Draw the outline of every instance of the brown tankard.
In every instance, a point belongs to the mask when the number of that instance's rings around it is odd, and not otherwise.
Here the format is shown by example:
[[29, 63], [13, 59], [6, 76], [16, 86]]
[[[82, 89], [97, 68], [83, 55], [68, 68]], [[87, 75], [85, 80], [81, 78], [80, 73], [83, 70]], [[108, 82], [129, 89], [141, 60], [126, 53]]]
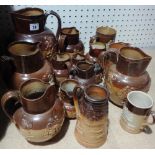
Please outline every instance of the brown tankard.
[[92, 148], [99, 147], [103, 144], [104, 144], [107, 138], [108, 130], [108, 96], [109, 96], [108, 92], [106, 88], [102, 86], [92, 84], [84, 88], [84, 89], [78, 86], [74, 89], [74, 102], [76, 110], [77, 116], [76, 115], [77, 119], [75, 130], [75, 136], [78, 142], [82, 145], [86, 147]]

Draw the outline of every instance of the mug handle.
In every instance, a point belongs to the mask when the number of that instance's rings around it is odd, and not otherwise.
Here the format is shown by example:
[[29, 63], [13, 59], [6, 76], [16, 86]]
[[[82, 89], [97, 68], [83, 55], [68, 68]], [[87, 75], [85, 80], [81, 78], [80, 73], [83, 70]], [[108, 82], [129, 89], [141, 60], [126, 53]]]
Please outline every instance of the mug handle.
[[46, 14], [46, 21], [49, 15], [51, 15], [55, 16], [57, 18], [58, 22], [58, 27], [56, 33], [56, 37], [57, 41], [59, 36], [60, 35], [61, 29], [61, 19], [59, 15], [55, 12], [52, 10], [51, 10], [49, 14]]
[[152, 133], [152, 132], [148, 125], [152, 125], [155, 124], [155, 111], [151, 111], [148, 117], [152, 116], [150, 117], [152, 117], [152, 121], [150, 123], [148, 120], [147, 118], [146, 124], [145, 122], [143, 126], [141, 129], [144, 133], [148, 134]]
[[[79, 102], [78, 102], [80, 98], [84, 95], [84, 91], [82, 87], [79, 85], [75, 87], [73, 91], [73, 98], [74, 104], [76, 111], [76, 116], [78, 117], [80, 112], [79, 109]], [[78, 89], [80, 89], [80, 93], [79, 91], [80, 94], [78, 94]]]
[[[13, 120], [13, 118], [12, 118], [14, 113], [19, 107], [19, 101], [20, 99], [18, 91], [9, 91], [7, 92], [2, 96], [1, 101], [1, 105], [4, 112], [10, 120]], [[11, 107], [11, 108], [9, 111], [9, 107]], [[10, 110], [13, 110], [13, 112], [11, 111]]]

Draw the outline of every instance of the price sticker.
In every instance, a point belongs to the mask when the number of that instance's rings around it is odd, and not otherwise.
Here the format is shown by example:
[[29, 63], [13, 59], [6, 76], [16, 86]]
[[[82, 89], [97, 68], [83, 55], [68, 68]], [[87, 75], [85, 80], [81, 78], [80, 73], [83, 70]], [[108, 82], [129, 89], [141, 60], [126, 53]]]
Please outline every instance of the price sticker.
[[32, 23], [34, 24], [30, 24], [30, 31], [34, 31], [39, 30], [39, 23]]

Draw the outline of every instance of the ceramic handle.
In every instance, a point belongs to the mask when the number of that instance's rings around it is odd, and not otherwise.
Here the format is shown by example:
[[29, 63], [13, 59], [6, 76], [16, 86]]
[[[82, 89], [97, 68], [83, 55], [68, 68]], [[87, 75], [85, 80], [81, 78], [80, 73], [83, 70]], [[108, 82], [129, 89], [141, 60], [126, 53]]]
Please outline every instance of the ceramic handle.
[[60, 35], [61, 29], [61, 19], [59, 15], [55, 12], [54, 12], [52, 9], [48, 15], [47, 13], [47, 17], [50, 15], [52, 15], [56, 17], [58, 21], [58, 27], [56, 33], [56, 37], [57, 41], [59, 36]]
[[60, 53], [65, 52], [65, 45], [66, 35], [60, 35], [58, 41], [59, 49]]
[[[73, 91], [73, 97], [74, 105], [76, 110], [76, 114], [77, 118], [79, 115], [79, 106], [78, 102], [81, 97], [83, 96], [84, 92], [82, 87], [80, 86], [76, 86]], [[78, 89], [79, 89], [79, 90], [78, 91]]]
[[147, 124], [151, 125], [155, 124], [155, 111], [151, 111], [149, 116], [153, 117], [152, 118], [152, 121], [151, 122], [147, 121]]
[[11, 121], [12, 119], [12, 117], [14, 112], [10, 111], [13, 110], [17, 109], [17, 107], [19, 104], [19, 93], [16, 91], [9, 91], [7, 92], [2, 96], [1, 101], [1, 105], [4, 112], [10, 119]]

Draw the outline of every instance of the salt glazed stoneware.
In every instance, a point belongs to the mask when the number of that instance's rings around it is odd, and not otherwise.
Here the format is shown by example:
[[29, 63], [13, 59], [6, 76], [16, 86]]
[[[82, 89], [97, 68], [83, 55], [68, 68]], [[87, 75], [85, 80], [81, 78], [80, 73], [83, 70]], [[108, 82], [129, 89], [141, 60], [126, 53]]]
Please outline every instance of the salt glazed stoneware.
[[[38, 8], [33, 8], [30, 7], [26, 8], [11, 12], [10, 14], [15, 28], [15, 41], [26, 41], [34, 43], [36, 42], [40, 42], [40, 47], [44, 55], [44, 58], [48, 58], [50, 57], [52, 52], [56, 51], [58, 47], [58, 38], [60, 34], [61, 30], [61, 19], [59, 15], [55, 12], [51, 10], [49, 13], [43, 11], [42, 9]], [[57, 18], [58, 22], [58, 27], [55, 36], [54, 34], [51, 30], [46, 27], [45, 26], [47, 19], [50, 15], [54, 16]]]
[[108, 100], [109, 94], [106, 88], [102, 86], [98, 85], [91, 84], [87, 86], [84, 89], [78, 86], [74, 88], [74, 104], [76, 109], [77, 117], [76, 115], [77, 119], [75, 130], [75, 136], [77, 141], [82, 145], [89, 148], [94, 148], [99, 147], [104, 144], [107, 138], [108, 130]]
[[135, 47], [124, 47], [120, 49], [120, 52], [116, 52], [112, 50], [110, 50], [106, 52], [102, 55], [100, 55], [100, 61], [104, 69], [105, 75], [105, 83], [110, 93], [110, 100], [116, 105], [122, 107], [126, 99], [127, 95], [130, 91], [137, 90], [148, 92], [150, 87], [151, 81], [151, 79], [146, 69], [149, 64], [151, 60], [151, 57], [145, 53], [140, 49]]
[[[11, 56], [10, 58], [12, 61], [14, 69], [13, 69], [14, 71], [11, 78], [11, 85], [13, 89], [19, 89], [20, 85], [25, 81], [32, 78], [37, 78], [42, 80], [46, 82], [51, 82], [49, 83], [55, 82], [53, 69], [52, 68], [48, 61], [44, 59], [39, 48], [37, 47], [38, 43], [31, 43], [23, 41], [16, 41], [18, 42], [13, 42], [8, 46], [8, 50]], [[10, 57], [6, 57], [5, 55], [4, 59]], [[9, 60], [9, 59], [6, 59], [6, 61]], [[12, 65], [11, 62], [10, 65]]]
[[58, 99], [56, 90], [54, 85], [47, 83], [44, 82], [38, 79], [30, 79], [22, 84], [19, 90], [20, 91], [9, 91], [5, 93], [2, 97], [1, 102], [2, 107], [5, 113], [12, 121], [20, 132], [25, 138], [27, 141], [37, 143], [44, 142], [49, 140], [53, 138], [60, 130], [62, 126], [64, 121], [65, 113], [64, 107], [62, 102]]

